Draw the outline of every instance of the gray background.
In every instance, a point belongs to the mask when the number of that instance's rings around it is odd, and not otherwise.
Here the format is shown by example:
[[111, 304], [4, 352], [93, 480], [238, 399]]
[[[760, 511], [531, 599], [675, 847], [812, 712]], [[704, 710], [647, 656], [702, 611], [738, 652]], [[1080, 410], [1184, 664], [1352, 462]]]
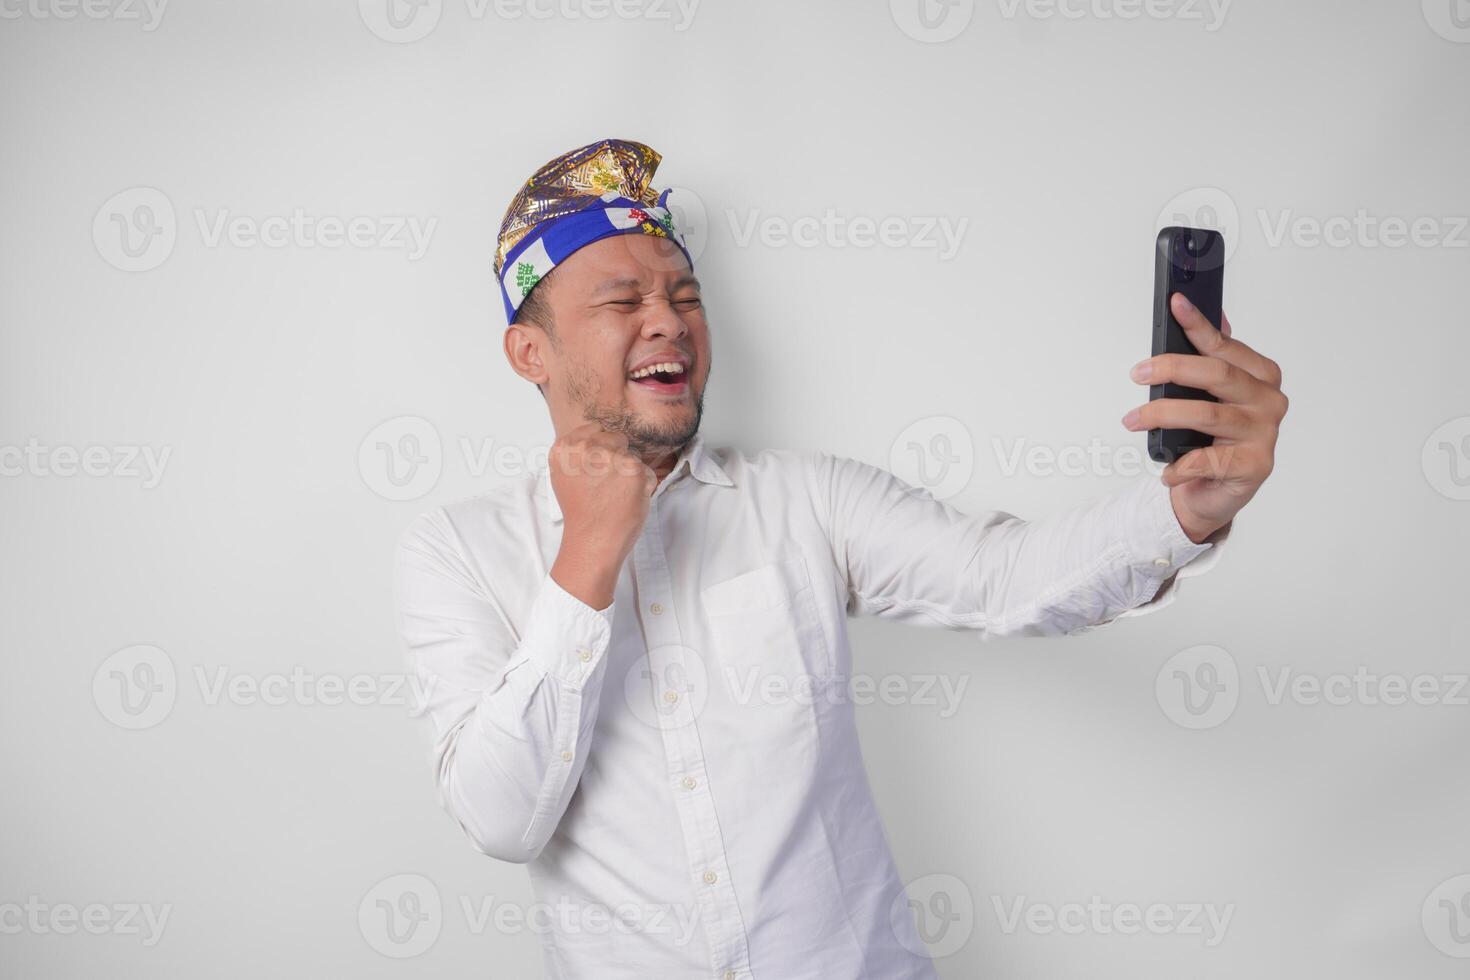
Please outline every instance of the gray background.
[[[1241, 520], [1221, 564], [1164, 612], [1073, 638], [976, 643], [974, 636], [857, 624], [857, 667], [900, 693], [860, 707], [863, 746], [901, 871], [928, 912], [950, 912], [935, 941], [943, 977], [1463, 977], [1470, 933], [1465, 624], [1470, 412], [1465, 308], [1470, 7], [1463, 3], [1249, 2], [1153, 6], [1126, 20], [1115, 3], [932, 5], [927, 30], [910, 2], [701, 2], [688, 22], [673, 4], [630, 3], [600, 20], [576, 4], [538, 20], [520, 7], [442, 0], [393, 29], [381, 1], [169, 4], [163, 12], [29, 0], [0, 18], [0, 430], [4, 675], [0, 690], [0, 972], [8, 976], [536, 977], [542, 968], [535, 928], [479, 921], [482, 908], [528, 909], [526, 871], [477, 856], [435, 804], [425, 732], [407, 717], [388, 587], [395, 536], [417, 512], [497, 483], [551, 438], [539, 397], [503, 364], [500, 302], [488, 269], [498, 220], [517, 183], [553, 154], [607, 135], [643, 140], [666, 155], [657, 183], [685, 188], [717, 349], [705, 427], [715, 441], [828, 450], [886, 464], [928, 457], [920, 477], [961, 507], [1040, 515], [1125, 486], [1143, 444], [1117, 421], [1141, 396], [1125, 373], [1147, 351], [1154, 229], [1178, 219], [1222, 225], [1235, 243], [1225, 292], [1237, 335], [1282, 362], [1292, 403], [1274, 478]], [[1231, 909], [1225, 935], [1003, 927], [1013, 903], [1061, 910], [1092, 900]], [[248, 229], [297, 209], [317, 220], [366, 220], [364, 244], [332, 246], [317, 231], [277, 248], [210, 235], [222, 213]], [[377, 899], [397, 900], [405, 885], [442, 905], [411, 945], [385, 935]], [[1335, 705], [1273, 692], [1284, 671], [1324, 681], [1362, 669], [1373, 675]], [[887, 244], [835, 230], [804, 246], [780, 238], [830, 210], [844, 221], [897, 219]], [[1016, 449], [1091, 455], [1066, 473], [1008, 460]], [[434, 224], [423, 254], [394, 245], [393, 217]], [[927, 246], [918, 217], [966, 227], [953, 254]], [[312, 683], [265, 704], [248, 688], [296, 670]], [[130, 904], [170, 915], [156, 943], [123, 914]], [[1181, 701], [1203, 666], [1217, 668], [1217, 702]], [[1362, 214], [1334, 245], [1312, 239], [1312, 226]], [[922, 696], [938, 680], [967, 684], [957, 706]], [[155, 486], [129, 453], [170, 453]], [[1391, 675], [1434, 695], [1391, 705]], [[94, 905], [95, 932], [67, 928], [66, 911]], [[359, 684], [357, 703], [321, 703], [333, 683]], [[1419, 240], [1393, 245], [1391, 227], [1419, 220]], [[64, 474], [92, 446], [92, 473]]]

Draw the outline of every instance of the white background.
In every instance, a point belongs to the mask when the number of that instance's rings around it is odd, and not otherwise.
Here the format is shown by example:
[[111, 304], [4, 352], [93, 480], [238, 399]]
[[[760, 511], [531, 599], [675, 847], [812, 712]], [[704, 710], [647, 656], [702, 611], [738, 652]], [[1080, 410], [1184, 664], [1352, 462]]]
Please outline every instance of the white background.
[[[398, 532], [417, 512], [493, 485], [551, 437], [540, 398], [504, 365], [491, 257], [501, 212], [522, 179], [552, 155], [605, 136], [642, 140], [666, 155], [657, 183], [685, 188], [706, 243], [699, 259], [717, 350], [705, 425], [713, 441], [827, 450], [900, 467], [919, 444], [957, 506], [1039, 515], [1124, 486], [1144, 444], [1117, 421], [1142, 398], [1126, 371], [1148, 351], [1153, 231], [1181, 219], [1222, 224], [1234, 243], [1225, 290], [1237, 336], [1282, 362], [1292, 403], [1274, 478], [1240, 520], [1223, 562], [1164, 612], [1070, 639], [998, 641], [860, 622], [857, 670], [915, 692], [936, 677], [967, 685], [955, 710], [903, 696], [860, 708], [863, 747], [901, 871], [925, 902], [942, 890], [956, 912], [936, 946], [943, 977], [1463, 977], [1470, 948], [1470, 788], [1464, 677], [1470, 465], [1467, 314], [1470, 25], [1466, 3], [1252, 2], [1126, 7], [1126, 0], [931, 5], [926, 30], [912, 2], [701, 2], [689, 18], [669, 0], [594, 19], [592, 7], [433, 1], [391, 28], [384, 1], [175, 2], [155, 21], [144, 7], [0, 1], [0, 522], [0, 640], [0, 974], [39, 977], [539, 977], [535, 930], [476, 922], [483, 906], [527, 909], [526, 871], [476, 855], [435, 802], [426, 739], [392, 680], [404, 665], [390, 606], [389, 559]], [[1231, 909], [1224, 938], [1002, 927], [1017, 900], [1054, 909], [1092, 901]], [[370, 244], [332, 247], [308, 233], [277, 248], [210, 235], [222, 217], [249, 229], [298, 210], [315, 221], [366, 218]], [[377, 898], [399, 899], [401, 876], [442, 908], [407, 945], [384, 935]], [[843, 221], [899, 219], [888, 245], [835, 231], [804, 247], [780, 236], [830, 212]], [[1283, 677], [1348, 675], [1369, 672], [1337, 705], [1272, 692]], [[1175, 668], [1197, 680], [1206, 654], [1225, 686], [1213, 715], [1190, 715]], [[216, 682], [260, 683], [298, 669], [311, 684], [272, 705]], [[1372, 704], [1390, 674], [1439, 692], [1434, 704]], [[119, 700], [142, 662], [162, 688], [141, 716]], [[170, 916], [152, 945], [113, 908], [131, 905]], [[918, 218], [965, 227], [954, 255], [927, 245]], [[390, 233], [394, 216], [431, 228], [422, 256]], [[365, 704], [319, 704], [331, 682], [366, 684]], [[65, 908], [93, 905], [100, 935], [66, 933]], [[1069, 476], [1031, 458], [1097, 447]], [[92, 446], [94, 472], [63, 475]], [[1336, 245], [1313, 239], [1313, 222], [1338, 229]], [[167, 462], [154, 486], [142, 449]], [[117, 223], [135, 221], [130, 259]]]

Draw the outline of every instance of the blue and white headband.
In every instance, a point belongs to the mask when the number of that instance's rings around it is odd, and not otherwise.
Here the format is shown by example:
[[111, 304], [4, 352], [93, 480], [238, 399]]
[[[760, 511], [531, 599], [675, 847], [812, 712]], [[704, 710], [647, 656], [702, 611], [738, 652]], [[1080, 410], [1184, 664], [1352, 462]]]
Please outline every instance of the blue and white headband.
[[666, 203], [670, 190], [664, 190], [655, 206], [644, 205], [611, 192], [601, 196], [596, 203], [583, 210], [562, 215], [538, 225], [509, 251], [500, 274], [500, 284], [508, 323], [512, 322], [518, 309], [537, 282], [577, 250], [603, 238], [625, 234], [643, 234], [667, 238], [680, 249], [692, 268], [693, 261], [682, 233], [674, 227], [673, 216]]

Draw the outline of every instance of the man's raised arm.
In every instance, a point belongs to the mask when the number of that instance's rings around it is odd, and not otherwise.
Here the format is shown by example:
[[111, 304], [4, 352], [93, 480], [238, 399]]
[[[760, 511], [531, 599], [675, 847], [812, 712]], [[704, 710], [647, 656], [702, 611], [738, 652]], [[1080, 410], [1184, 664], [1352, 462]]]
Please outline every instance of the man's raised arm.
[[563, 536], [558, 556], [523, 622], [514, 625], [497, 599], [494, 588], [467, 559], [450, 516], [442, 509], [421, 517], [403, 536], [397, 554], [395, 587], [402, 631], [433, 734], [440, 801], [482, 853], [519, 864], [533, 859], [546, 844], [565, 811], [585, 765], [596, 719], [610, 633], [613, 595], [619, 571], [646, 518], [654, 473], [627, 452], [626, 438], [589, 425], [558, 439], [549, 457], [553, 489], [563, 510]]
[[934, 625], [980, 629], [992, 634], [1077, 632], [1129, 613], [1160, 608], [1171, 599], [1176, 576], [1194, 575], [1210, 567], [1236, 516], [1271, 474], [1280, 427], [1288, 408], [1279, 365], [1235, 338], [1227, 317], [1213, 325], [1178, 292], [1171, 299], [1173, 313], [1199, 354], [1163, 354], [1136, 364], [1129, 375], [1140, 386], [1174, 382], [1207, 390], [1217, 401], [1161, 398], [1128, 413], [1122, 421], [1127, 429], [1193, 428], [1213, 436], [1213, 445], [1190, 453], [1166, 467], [1162, 481], [1144, 480], [1125, 491], [1056, 515], [1029, 522], [995, 511], [969, 517], [876, 468], [849, 460], [819, 457], [812, 480], [839, 568], [846, 573], [850, 609]]
[[1133, 610], [1167, 603], [1177, 573], [1196, 574], [1213, 564], [1212, 550], [1229, 534], [1226, 528], [1211, 543], [1195, 544], [1184, 533], [1172, 510], [1169, 489], [1153, 479], [1143, 480], [1121, 492], [1032, 522], [998, 511], [966, 514], [879, 468], [850, 459], [822, 455], [815, 457], [814, 482], [825, 501], [823, 509], [839, 570], [845, 574], [850, 610], [924, 625], [980, 630], [989, 635], [1070, 633], [1104, 623]]

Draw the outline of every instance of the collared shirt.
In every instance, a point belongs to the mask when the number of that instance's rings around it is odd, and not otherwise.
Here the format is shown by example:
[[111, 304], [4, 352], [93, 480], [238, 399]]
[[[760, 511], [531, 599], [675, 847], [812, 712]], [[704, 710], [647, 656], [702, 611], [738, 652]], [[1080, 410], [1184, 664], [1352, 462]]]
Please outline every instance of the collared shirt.
[[561, 541], [562, 515], [545, 472], [427, 513], [408, 529], [398, 551], [397, 588], [402, 630], [425, 698], [440, 800], [479, 852], [529, 866], [539, 907], [551, 910], [544, 955], [552, 979], [899, 980], [935, 977], [904, 894], [862, 765], [853, 709], [847, 618], [858, 613], [991, 636], [1072, 633], [1167, 604], [1179, 580], [1213, 565], [1218, 547], [1191, 543], [1176, 521], [1167, 489], [1153, 477], [1082, 507], [1029, 523], [996, 511], [968, 515], [866, 463], [819, 453], [712, 450], [696, 437], [652, 496], [649, 515], [606, 609], [596, 611], [561, 589], [548, 575]]

